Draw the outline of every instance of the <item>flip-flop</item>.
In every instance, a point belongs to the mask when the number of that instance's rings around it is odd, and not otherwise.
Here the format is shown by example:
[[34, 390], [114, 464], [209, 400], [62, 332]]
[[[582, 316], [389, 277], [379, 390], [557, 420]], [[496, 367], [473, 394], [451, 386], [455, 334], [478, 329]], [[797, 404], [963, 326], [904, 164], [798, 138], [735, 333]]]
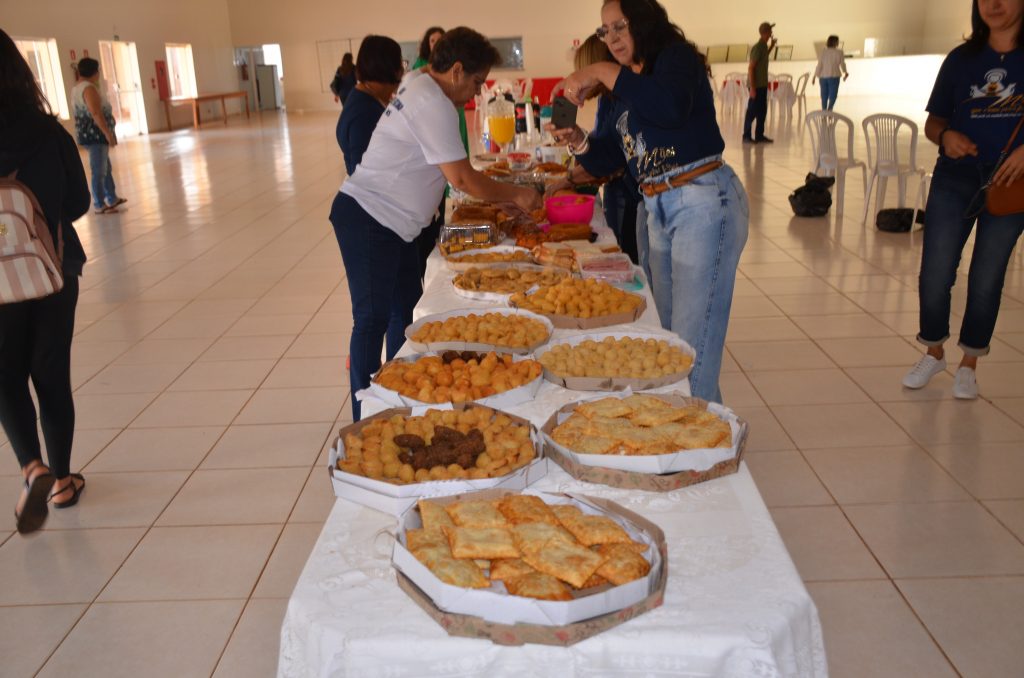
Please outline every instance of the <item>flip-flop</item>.
[[104, 206], [104, 207], [94, 210], [94, 213], [99, 215], [106, 214], [118, 213], [119, 209], [115, 206]]
[[41, 528], [48, 516], [48, 510], [47, 503], [50, 491], [56, 478], [50, 472], [44, 472], [33, 477], [30, 481], [26, 479], [25, 484], [28, 496], [20, 514], [15, 508], [16, 526], [17, 532], [21, 534], [28, 534]]
[[121, 197], [117, 199], [114, 203], [113, 203], [107, 206], [109, 207], [117, 207], [127, 202], [126, 198]]
[[[85, 480], [83, 475], [78, 473], [71, 473], [69, 477], [73, 479], [70, 485], [62, 490], [55, 492], [50, 492], [46, 500], [51, 503], [55, 509], [62, 509], [69, 508], [77, 504], [81, 494], [85, 487]], [[70, 499], [61, 502], [53, 501], [53, 496], [65, 493], [69, 486], [72, 491], [72, 495]], [[76, 486], [74, 479], [80, 480], [81, 484]]]

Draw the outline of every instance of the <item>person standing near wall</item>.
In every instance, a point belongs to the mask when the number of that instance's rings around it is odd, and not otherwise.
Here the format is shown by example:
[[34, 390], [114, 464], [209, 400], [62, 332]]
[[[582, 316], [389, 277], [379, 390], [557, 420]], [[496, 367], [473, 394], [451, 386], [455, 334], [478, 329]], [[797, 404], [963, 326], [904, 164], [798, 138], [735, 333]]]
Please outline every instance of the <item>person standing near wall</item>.
[[350, 52], [346, 52], [343, 56], [341, 64], [340, 64], [330, 85], [330, 88], [334, 95], [335, 102], [339, 102], [344, 106], [349, 95], [356, 85], [357, 81], [357, 77], [353, 60], [353, 56]]
[[[337, 140], [343, 153], [347, 173], [351, 176], [360, 162], [379, 119], [398, 88], [403, 72], [401, 46], [393, 39], [385, 36], [369, 35], [364, 38], [361, 44], [355, 70], [358, 75], [358, 83], [349, 96], [349, 100], [340, 116], [336, 129]], [[399, 330], [404, 333], [404, 326]]]
[[837, 97], [841, 74], [844, 81], [848, 78], [848, 73], [843, 52], [839, 47], [839, 37], [831, 34], [827, 39], [826, 47], [819, 57], [812, 81], [812, 86], [815, 80], [820, 79], [820, 86], [822, 106], [822, 110], [833, 110]]
[[[70, 373], [72, 336], [81, 274], [86, 257], [72, 222], [89, 211], [89, 189], [75, 142], [51, 113], [28, 65], [10, 37], [0, 29], [0, 177], [15, 173], [15, 178], [33, 193], [44, 215], [54, 243], [63, 243], [63, 288], [50, 296], [0, 305], [0, 422], [21, 468], [24, 484], [15, 508], [16, 530], [23, 534], [40, 529], [48, 515], [48, 501], [57, 509], [75, 505], [86, 482], [82, 476], [70, 472], [75, 416]], [[31, 379], [39, 405], [39, 422], [44, 438], [49, 466], [43, 463], [35, 407], [28, 384]]]
[[766, 137], [764, 132], [768, 106], [768, 67], [771, 50], [776, 46], [776, 40], [773, 36], [773, 28], [775, 24], [766, 21], [761, 23], [758, 30], [760, 35], [758, 42], [751, 48], [748, 75], [749, 99], [743, 129], [743, 141], [747, 143], [773, 143], [773, 139]]
[[114, 120], [110, 104], [98, 86], [99, 76], [99, 62], [87, 56], [78, 62], [78, 72], [80, 79], [71, 91], [77, 140], [87, 151], [89, 159], [94, 212], [98, 214], [116, 213], [127, 200], [117, 195], [109, 156], [111, 148], [117, 145]]

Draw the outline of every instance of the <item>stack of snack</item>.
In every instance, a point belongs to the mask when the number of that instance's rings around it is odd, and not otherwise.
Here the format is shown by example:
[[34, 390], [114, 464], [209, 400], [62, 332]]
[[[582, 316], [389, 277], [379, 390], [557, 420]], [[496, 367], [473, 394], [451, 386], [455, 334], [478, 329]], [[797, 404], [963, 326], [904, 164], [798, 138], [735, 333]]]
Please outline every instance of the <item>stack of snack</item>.
[[625, 292], [606, 283], [594, 280], [583, 280], [568, 278], [554, 285], [543, 287], [532, 294], [516, 293], [511, 296], [510, 303], [515, 307], [547, 315], [570, 316], [574, 318], [585, 319], [597, 318], [636, 311], [644, 301], [642, 297]]
[[523, 386], [537, 379], [542, 373], [542, 367], [537, 361], [530, 359], [515, 361], [512, 355], [507, 354], [445, 351], [442, 355], [428, 355], [409, 360], [394, 360], [384, 365], [372, 380], [375, 384], [422, 403], [467, 402], [478, 400]]
[[675, 406], [657, 397], [639, 394], [620, 399], [612, 397], [579, 404], [568, 419], [557, 425], [551, 432], [552, 440], [570, 450], [583, 454], [622, 455], [653, 455], [668, 454], [684, 450], [732, 447], [732, 430], [730, 424], [708, 410], [695, 406]]
[[574, 345], [570, 343], [556, 344], [539, 356], [539, 360], [545, 368], [558, 377], [653, 378], [680, 374], [689, 370], [694, 359], [679, 346], [675, 346], [663, 339], [607, 336], [599, 340], [587, 339]]
[[614, 244], [603, 244], [591, 243], [585, 240], [575, 240], [557, 243], [551, 242], [541, 244], [533, 250], [535, 260], [542, 265], [552, 265], [567, 268], [574, 271], [580, 271], [580, 263], [593, 258], [621, 252], [620, 248]]
[[565, 270], [554, 268], [503, 266], [471, 268], [453, 278], [453, 284], [457, 290], [503, 294], [525, 291], [535, 286], [543, 286], [555, 284], [569, 275]]
[[524, 263], [529, 264], [535, 261], [530, 251], [522, 248], [501, 247], [477, 252], [472, 251], [461, 254], [454, 254], [447, 257], [448, 265], [477, 264]]
[[478, 343], [510, 348], [527, 348], [534, 347], [546, 341], [550, 334], [548, 326], [533, 317], [503, 313], [468, 313], [425, 323], [408, 337], [412, 341], [424, 344], [458, 342], [473, 344]]
[[467, 588], [488, 588], [500, 581], [510, 595], [557, 601], [568, 601], [604, 585], [618, 586], [645, 577], [652, 567], [644, 555], [649, 548], [646, 543], [635, 541], [623, 527], [607, 516], [587, 514], [572, 504], [547, 504], [538, 496], [509, 494], [497, 500], [469, 500], [443, 505], [420, 499], [419, 507], [423, 528], [405, 531], [406, 548], [439, 579], [447, 584]]
[[516, 245], [532, 249], [546, 242], [560, 242], [570, 240], [588, 240], [592, 237], [593, 232], [589, 224], [562, 223], [550, 225], [545, 231], [538, 227], [534, 229], [524, 228], [516, 238]]
[[395, 415], [388, 418], [374, 419], [357, 431], [344, 434], [344, 457], [339, 459], [337, 466], [341, 471], [396, 484], [456, 479], [482, 479], [503, 476], [531, 462], [537, 456], [529, 425], [487, 407], [476, 406], [460, 410], [428, 410], [423, 416]]

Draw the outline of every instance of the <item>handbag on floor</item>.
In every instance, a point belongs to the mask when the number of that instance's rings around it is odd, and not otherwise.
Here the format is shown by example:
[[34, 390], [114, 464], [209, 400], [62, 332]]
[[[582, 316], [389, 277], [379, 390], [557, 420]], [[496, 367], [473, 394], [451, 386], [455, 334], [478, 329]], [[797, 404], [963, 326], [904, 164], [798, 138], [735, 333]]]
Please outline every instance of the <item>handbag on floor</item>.
[[54, 244], [47, 221], [37, 199], [28, 187], [16, 179], [17, 170], [4, 177], [0, 177], [0, 305], [41, 298], [60, 291], [63, 286], [62, 263], [63, 243], [58, 229], [58, 244]]
[[879, 211], [876, 216], [876, 226], [879, 230], [884, 232], [903, 233], [909, 232], [912, 228], [914, 223], [924, 224], [924, 210], [920, 211], [910, 208], [887, 208]]
[[788, 198], [795, 215], [803, 217], [818, 217], [827, 214], [832, 204], [832, 197], [829, 189], [835, 182], [835, 177], [822, 177], [809, 173], [805, 179], [805, 185], [796, 189]]
[[[986, 209], [994, 216], [1003, 216], [1024, 213], [1024, 178], [1019, 178], [1015, 181], [1007, 185], [993, 185], [991, 177], [987, 186], [986, 203]], [[1009, 153], [1011, 147], [1024, 123], [1024, 114], [1003, 150], [993, 172], [993, 177], [1002, 165]]]

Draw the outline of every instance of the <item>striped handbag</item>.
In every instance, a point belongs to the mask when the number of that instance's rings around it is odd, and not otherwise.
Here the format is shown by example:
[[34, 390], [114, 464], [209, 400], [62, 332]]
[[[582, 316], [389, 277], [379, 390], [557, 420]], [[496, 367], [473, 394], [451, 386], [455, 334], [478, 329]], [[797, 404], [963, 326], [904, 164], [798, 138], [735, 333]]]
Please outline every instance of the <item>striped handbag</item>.
[[0, 177], [0, 305], [41, 298], [60, 291], [64, 285], [61, 266], [63, 250], [62, 238], [58, 237], [58, 242], [55, 246], [44, 214], [35, 196], [27, 186], [16, 179], [16, 171], [5, 177]]

